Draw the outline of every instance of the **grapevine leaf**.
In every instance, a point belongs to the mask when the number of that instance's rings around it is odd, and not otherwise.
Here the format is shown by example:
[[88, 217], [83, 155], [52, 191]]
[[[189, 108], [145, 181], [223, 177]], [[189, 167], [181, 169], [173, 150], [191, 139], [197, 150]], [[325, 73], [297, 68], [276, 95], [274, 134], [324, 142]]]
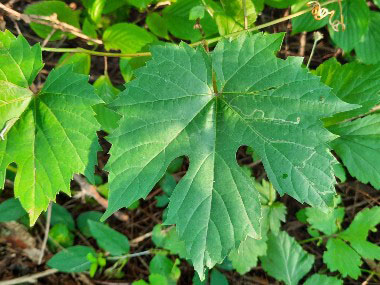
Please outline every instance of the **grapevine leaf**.
[[[343, 32], [341, 27], [339, 27], [339, 31], [334, 31], [330, 25], [328, 26], [329, 30], [330, 36], [334, 43], [341, 47], [345, 52], [349, 52], [355, 47], [362, 37], [366, 32], [368, 28], [369, 20], [369, 14], [370, 10], [365, 0], [349, 0], [347, 1], [342, 1], [342, 5], [343, 15], [345, 23], [345, 29]], [[340, 8], [338, 3], [333, 3], [329, 9], [336, 11], [333, 18], [333, 21], [340, 20]]]
[[267, 208], [268, 214], [267, 213], [268, 219], [268, 226], [269, 230], [275, 234], [278, 234], [281, 226], [281, 221], [285, 222], [286, 218], [286, 214], [287, 210], [285, 205], [279, 202], [276, 202], [269, 206], [265, 206], [263, 207], [264, 213]]
[[376, 259], [380, 260], [380, 247], [372, 243], [367, 241], [368, 234], [370, 230], [375, 229], [380, 222], [380, 207], [375, 207], [371, 208], [367, 208], [358, 213], [355, 217], [353, 221], [347, 229], [339, 235], [345, 240], [349, 241], [352, 247], [364, 258], [372, 259]]
[[307, 217], [307, 221], [313, 228], [318, 230], [322, 232], [327, 235], [332, 235], [338, 231], [338, 225], [343, 221], [344, 213], [344, 208], [340, 207], [332, 210], [332, 211], [325, 213], [319, 210], [314, 208], [306, 208], [305, 212]]
[[334, 277], [332, 277], [320, 274], [315, 274], [308, 278], [304, 284], [305, 285], [314, 285], [318, 284], [329, 285], [343, 285], [343, 281]]
[[355, 51], [358, 59], [362, 62], [368, 64], [374, 64], [380, 62], [380, 54], [378, 50], [380, 43], [380, 31], [379, 27], [380, 25], [380, 12], [370, 11], [369, 20], [369, 26], [367, 31], [365, 35], [361, 39], [359, 43], [355, 47]]
[[95, 251], [91, 248], [86, 246], [75, 246], [64, 249], [55, 255], [48, 261], [47, 265], [52, 268], [54, 268], [62, 272], [82, 272], [90, 270], [91, 262], [87, 259], [87, 255], [90, 254], [96, 255]]
[[[50, 16], [56, 14], [59, 21], [66, 23], [77, 28], [80, 28], [79, 21], [79, 15], [80, 11], [74, 11], [67, 5], [62, 1], [42, 1], [28, 5], [24, 11], [24, 13], [29, 15]], [[53, 28], [46, 25], [31, 22], [30, 26], [37, 35], [42, 38], [47, 38], [51, 33]], [[54, 32], [54, 34], [50, 36], [50, 41], [53, 41], [61, 39], [64, 33], [58, 30]], [[70, 39], [76, 38], [72, 33], [66, 33], [67, 37]]]
[[328, 241], [326, 246], [327, 248], [323, 255], [323, 260], [331, 272], [338, 271], [341, 273], [343, 277], [349, 276], [356, 280], [361, 273], [360, 266], [362, 264], [360, 255], [343, 241], [338, 238], [330, 238]]
[[378, 84], [380, 77], [380, 65], [366, 65], [354, 62], [342, 65], [335, 60], [337, 59], [332, 59], [325, 62], [317, 68], [315, 74], [321, 77], [322, 82], [331, 87], [334, 94], [342, 100], [349, 103], [361, 105], [361, 107], [353, 110], [336, 114], [333, 118], [325, 120], [326, 124], [329, 125], [337, 123], [344, 120], [364, 114], [379, 103], [380, 103], [380, 84]]
[[314, 262], [314, 257], [303, 250], [301, 246], [297, 243], [295, 239], [291, 237], [285, 232], [280, 232], [278, 235], [270, 234], [268, 241], [268, 247], [267, 254], [260, 258], [264, 270], [270, 275], [278, 280], [284, 281], [288, 285], [298, 284], [300, 279], [309, 272]]
[[300, 67], [302, 60], [295, 58], [284, 60], [278, 59], [274, 54], [280, 47], [283, 35], [247, 34], [233, 41], [225, 40], [220, 41], [210, 57], [201, 47], [195, 50], [184, 44], [152, 47], [152, 60], [144, 67], [137, 71], [136, 79], [127, 84], [126, 88], [112, 104], [123, 115], [118, 128], [108, 137], [112, 145], [108, 169], [110, 173], [110, 201], [105, 217], [109, 216], [115, 211], [145, 197], [161, 177], [172, 160], [179, 156], [188, 155], [190, 160], [189, 170], [179, 183], [170, 199], [168, 217], [165, 224], [176, 224], [179, 235], [185, 242], [188, 254], [198, 272], [202, 275], [204, 265], [210, 267], [222, 261], [229, 252], [248, 237], [259, 237], [260, 205], [258, 195], [251, 180], [237, 164], [235, 153], [241, 145], [251, 146], [262, 159], [269, 177], [277, 190], [282, 194], [287, 193], [301, 201], [322, 208], [333, 203], [335, 179], [332, 168], [335, 161], [325, 144], [335, 137], [323, 128], [319, 119], [352, 108], [331, 94], [329, 88], [321, 84], [319, 79]]
[[21, 36], [16, 39], [12, 39], [9, 48], [0, 48], [0, 60], [8, 60], [4, 64], [9, 67], [0, 74], [0, 112], [1, 116], [0, 125], [7, 130], [4, 140], [0, 140], [0, 186], [4, 185], [6, 168], [12, 162], [17, 163], [17, 174], [14, 187], [15, 195], [29, 214], [31, 223], [35, 222], [41, 212], [46, 209], [50, 201], [55, 199], [56, 194], [61, 190], [70, 195], [70, 182], [74, 173], [85, 172], [86, 176], [92, 178], [98, 147], [96, 132], [99, 127], [89, 107], [101, 101], [87, 82], [89, 77], [73, 73], [70, 66], [51, 71], [42, 90], [37, 94], [33, 94], [28, 88], [42, 66], [41, 57], [41, 50], [38, 45], [31, 48]]
[[376, 189], [380, 190], [380, 166], [379, 162], [380, 158], [380, 113], [368, 116], [352, 121], [336, 125], [329, 127], [330, 131], [340, 136], [330, 144], [343, 161], [344, 164], [352, 176], [364, 183], [371, 183]]

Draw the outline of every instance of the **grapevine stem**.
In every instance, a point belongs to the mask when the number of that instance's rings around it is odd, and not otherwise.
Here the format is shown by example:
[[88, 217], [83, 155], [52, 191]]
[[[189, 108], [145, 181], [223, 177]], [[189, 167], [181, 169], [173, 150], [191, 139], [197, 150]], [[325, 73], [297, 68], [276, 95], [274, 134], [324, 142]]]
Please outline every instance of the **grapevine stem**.
[[[209, 45], [218, 41], [224, 38], [233, 37], [240, 35], [240, 34], [248, 31], [249, 32], [260, 30], [300, 16], [309, 12], [313, 9], [309, 8], [298, 12], [257, 26], [249, 28], [245, 30], [239, 31], [222, 36], [216, 37], [211, 39], [199, 41], [194, 43], [190, 44], [190, 46], [194, 47], [205, 44]], [[96, 56], [117, 57], [138, 57], [151, 56], [150, 52], [137, 53], [123, 54], [125, 53], [102, 52], [84, 49], [82, 48], [51, 48], [43, 47], [42, 50], [47, 52], [68, 53], [83, 53], [92, 55]], [[320, 5], [325, 6], [334, 3], [338, 2], [340, 0], [330, 0]]]
[[318, 240], [328, 238], [335, 237], [336, 235], [334, 234], [332, 235], [324, 235], [320, 236], [307, 239], [299, 241], [298, 243], [301, 244], [307, 243]]

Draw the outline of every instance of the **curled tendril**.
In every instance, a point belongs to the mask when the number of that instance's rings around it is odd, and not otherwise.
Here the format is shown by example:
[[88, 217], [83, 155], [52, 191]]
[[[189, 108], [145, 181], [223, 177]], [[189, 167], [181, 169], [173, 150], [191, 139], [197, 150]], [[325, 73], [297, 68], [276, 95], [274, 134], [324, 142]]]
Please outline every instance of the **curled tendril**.
[[339, 32], [339, 26], [343, 26], [342, 27], [343, 32], [345, 30], [345, 26], [343, 18], [342, 9], [341, 3], [339, 1], [341, 13], [341, 20], [333, 20], [333, 18], [335, 14], [335, 10], [330, 11], [326, 8], [321, 7], [321, 4], [317, 1], [311, 1], [306, 4], [310, 7], [312, 7], [312, 14], [315, 20], [321, 20], [328, 16], [329, 16], [329, 23], [333, 30], [337, 32]]

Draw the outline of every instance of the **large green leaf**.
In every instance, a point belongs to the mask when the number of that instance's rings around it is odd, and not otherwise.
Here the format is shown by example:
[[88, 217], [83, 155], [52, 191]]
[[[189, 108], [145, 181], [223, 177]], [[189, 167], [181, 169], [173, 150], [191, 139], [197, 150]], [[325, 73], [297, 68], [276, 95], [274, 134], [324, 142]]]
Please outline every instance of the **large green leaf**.
[[371, 183], [376, 189], [380, 189], [380, 114], [374, 114], [357, 120], [336, 125], [329, 128], [335, 134], [339, 135], [339, 137], [331, 143], [332, 146], [335, 152], [340, 156], [351, 175], [364, 183]]
[[[330, 25], [328, 26], [330, 35], [333, 42], [343, 49], [346, 52], [350, 52], [358, 43], [362, 37], [366, 32], [368, 28], [369, 18], [369, 8], [365, 0], [346, 0], [342, 1], [343, 15], [344, 16], [346, 29], [343, 32], [340, 26], [338, 31], [334, 31]], [[340, 20], [340, 9], [338, 3], [335, 3], [328, 8], [336, 11], [332, 21]]]
[[221, 262], [227, 254], [249, 236], [259, 237], [260, 204], [257, 193], [250, 178], [237, 164], [235, 154], [240, 145], [250, 145], [263, 160], [264, 166], [274, 186], [281, 194], [288, 193], [300, 201], [322, 208], [333, 203], [335, 179], [331, 168], [335, 161], [325, 144], [334, 137], [324, 128], [318, 119], [352, 107], [330, 94], [329, 88], [320, 83], [319, 79], [301, 68], [302, 59], [292, 58], [285, 60], [279, 59], [273, 55], [281, 46], [283, 34], [264, 35], [256, 34], [243, 36], [233, 41], [225, 40], [220, 41], [210, 57], [201, 47], [195, 50], [184, 44], [152, 47], [153, 60], [137, 72], [137, 78], [126, 85], [126, 90], [111, 104], [123, 115], [118, 128], [108, 137], [112, 144], [111, 157], [107, 169], [110, 173], [110, 201], [105, 217], [147, 195], [161, 177], [172, 160], [183, 155], [189, 155], [190, 166], [186, 176], [180, 181], [170, 199], [167, 224], [175, 224], [180, 237], [186, 243], [188, 255], [192, 260], [197, 271], [201, 274], [205, 265], [211, 267], [216, 263]]
[[380, 13], [376, 11], [370, 11], [369, 20], [369, 26], [367, 31], [365, 35], [361, 39], [359, 43], [355, 47], [355, 51], [358, 59], [362, 62], [368, 64], [374, 64], [380, 62], [380, 54], [379, 50], [380, 42]]
[[325, 264], [326, 264], [330, 271], [339, 271], [343, 277], [349, 276], [356, 280], [361, 273], [360, 266], [362, 263], [359, 254], [343, 241], [338, 238], [330, 238], [328, 241], [326, 246], [327, 248], [323, 255], [323, 260]]
[[[27, 6], [23, 13], [30, 15], [49, 16], [56, 14], [59, 21], [63, 22], [78, 28], [80, 27], [79, 22], [79, 15], [80, 11], [74, 11], [67, 5], [62, 1], [41, 1]], [[44, 25], [31, 22], [30, 26], [37, 35], [42, 38], [46, 38], [50, 35], [52, 31], [52, 27]], [[58, 30], [59, 31], [55, 31], [53, 35], [51, 35], [50, 40], [52, 41], [61, 39], [64, 33]], [[75, 36], [69, 33], [65, 33], [70, 39], [75, 38]]]
[[303, 250], [301, 246], [297, 243], [295, 239], [291, 237], [285, 232], [280, 232], [278, 235], [270, 234], [268, 241], [268, 247], [267, 254], [261, 258], [263, 269], [270, 275], [278, 280], [284, 281], [288, 285], [296, 285], [302, 277], [309, 272], [314, 262], [314, 257]]
[[343, 112], [336, 115], [333, 118], [325, 120], [326, 124], [329, 125], [367, 113], [372, 108], [380, 102], [380, 84], [378, 84], [380, 77], [380, 65], [366, 65], [355, 62], [342, 65], [334, 59], [330, 59], [319, 66], [315, 72], [316, 75], [321, 76], [321, 81], [332, 88], [335, 95], [344, 101], [353, 104], [362, 105], [355, 109], [347, 112]]
[[10, 41], [9, 48], [0, 48], [0, 93], [0, 126], [8, 131], [0, 142], [0, 186], [4, 185], [6, 168], [12, 162], [17, 163], [17, 174], [14, 187], [15, 196], [19, 198], [23, 207], [28, 211], [32, 225], [41, 212], [46, 209], [50, 201], [55, 199], [56, 194], [61, 190], [70, 195], [70, 182], [74, 173], [84, 172], [89, 178], [93, 177], [94, 167], [97, 159], [96, 155], [98, 147], [96, 132], [99, 128], [90, 107], [100, 101], [91, 85], [87, 81], [89, 77], [73, 73], [70, 66], [51, 71], [42, 90], [37, 94], [33, 94], [28, 87], [33, 81], [42, 65], [41, 58], [41, 50], [39, 46], [31, 48], [21, 35], [17, 40], [9, 36]]

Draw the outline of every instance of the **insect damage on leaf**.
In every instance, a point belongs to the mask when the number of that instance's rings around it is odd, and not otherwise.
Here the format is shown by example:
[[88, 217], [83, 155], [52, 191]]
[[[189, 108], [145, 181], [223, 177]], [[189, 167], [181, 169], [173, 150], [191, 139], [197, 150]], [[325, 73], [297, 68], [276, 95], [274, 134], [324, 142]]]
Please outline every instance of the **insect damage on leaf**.
[[[170, 162], [177, 157], [187, 155], [190, 161], [189, 170], [177, 186], [170, 200], [166, 224], [175, 224], [179, 235], [185, 242], [188, 256], [202, 278], [205, 265], [210, 268], [221, 261], [248, 236], [256, 238], [260, 237], [261, 210], [257, 192], [248, 176], [241, 170], [236, 161], [235, 153], [241, 145], [249, 145], [261, 157], [268, 176], [275, 188], [281, 195], [287, 193], [301, 202], [322, 208], [332, 204], [335, 180], [332, 167], [335, 161], [328, 149], [327, 143], [336, 137], [324, 129], [320, 119], [352, 108], [348, 105], [330, 93], [330, 89], [321, 83], [320, 79], [301, 67], [302, 59], [293, 57], [283, 60], [274, 56], [281, 46], [283, 34], [264, 35], [259, 33], [254, 35], [246, 34], [234, 40], [225, 39], [219, 42], [212, 53], [206, 53], [202, 48], [194, 49], [185, 44], [152, 47], [152, 60], [137, 72], [136, 79], [127, 84], [126, 89], [112, 104], [123, 116], [118, 127], [109, 137], [112, 147], [108, 170], [110, 174], [110, 191], [109, 206], [104, 219], [120, 208], [128, 206], [138, 199], [146, 197], [155, 184], [163, 175]], [[214, 94], [213, 73], [217, 92], [218, 96]]]

